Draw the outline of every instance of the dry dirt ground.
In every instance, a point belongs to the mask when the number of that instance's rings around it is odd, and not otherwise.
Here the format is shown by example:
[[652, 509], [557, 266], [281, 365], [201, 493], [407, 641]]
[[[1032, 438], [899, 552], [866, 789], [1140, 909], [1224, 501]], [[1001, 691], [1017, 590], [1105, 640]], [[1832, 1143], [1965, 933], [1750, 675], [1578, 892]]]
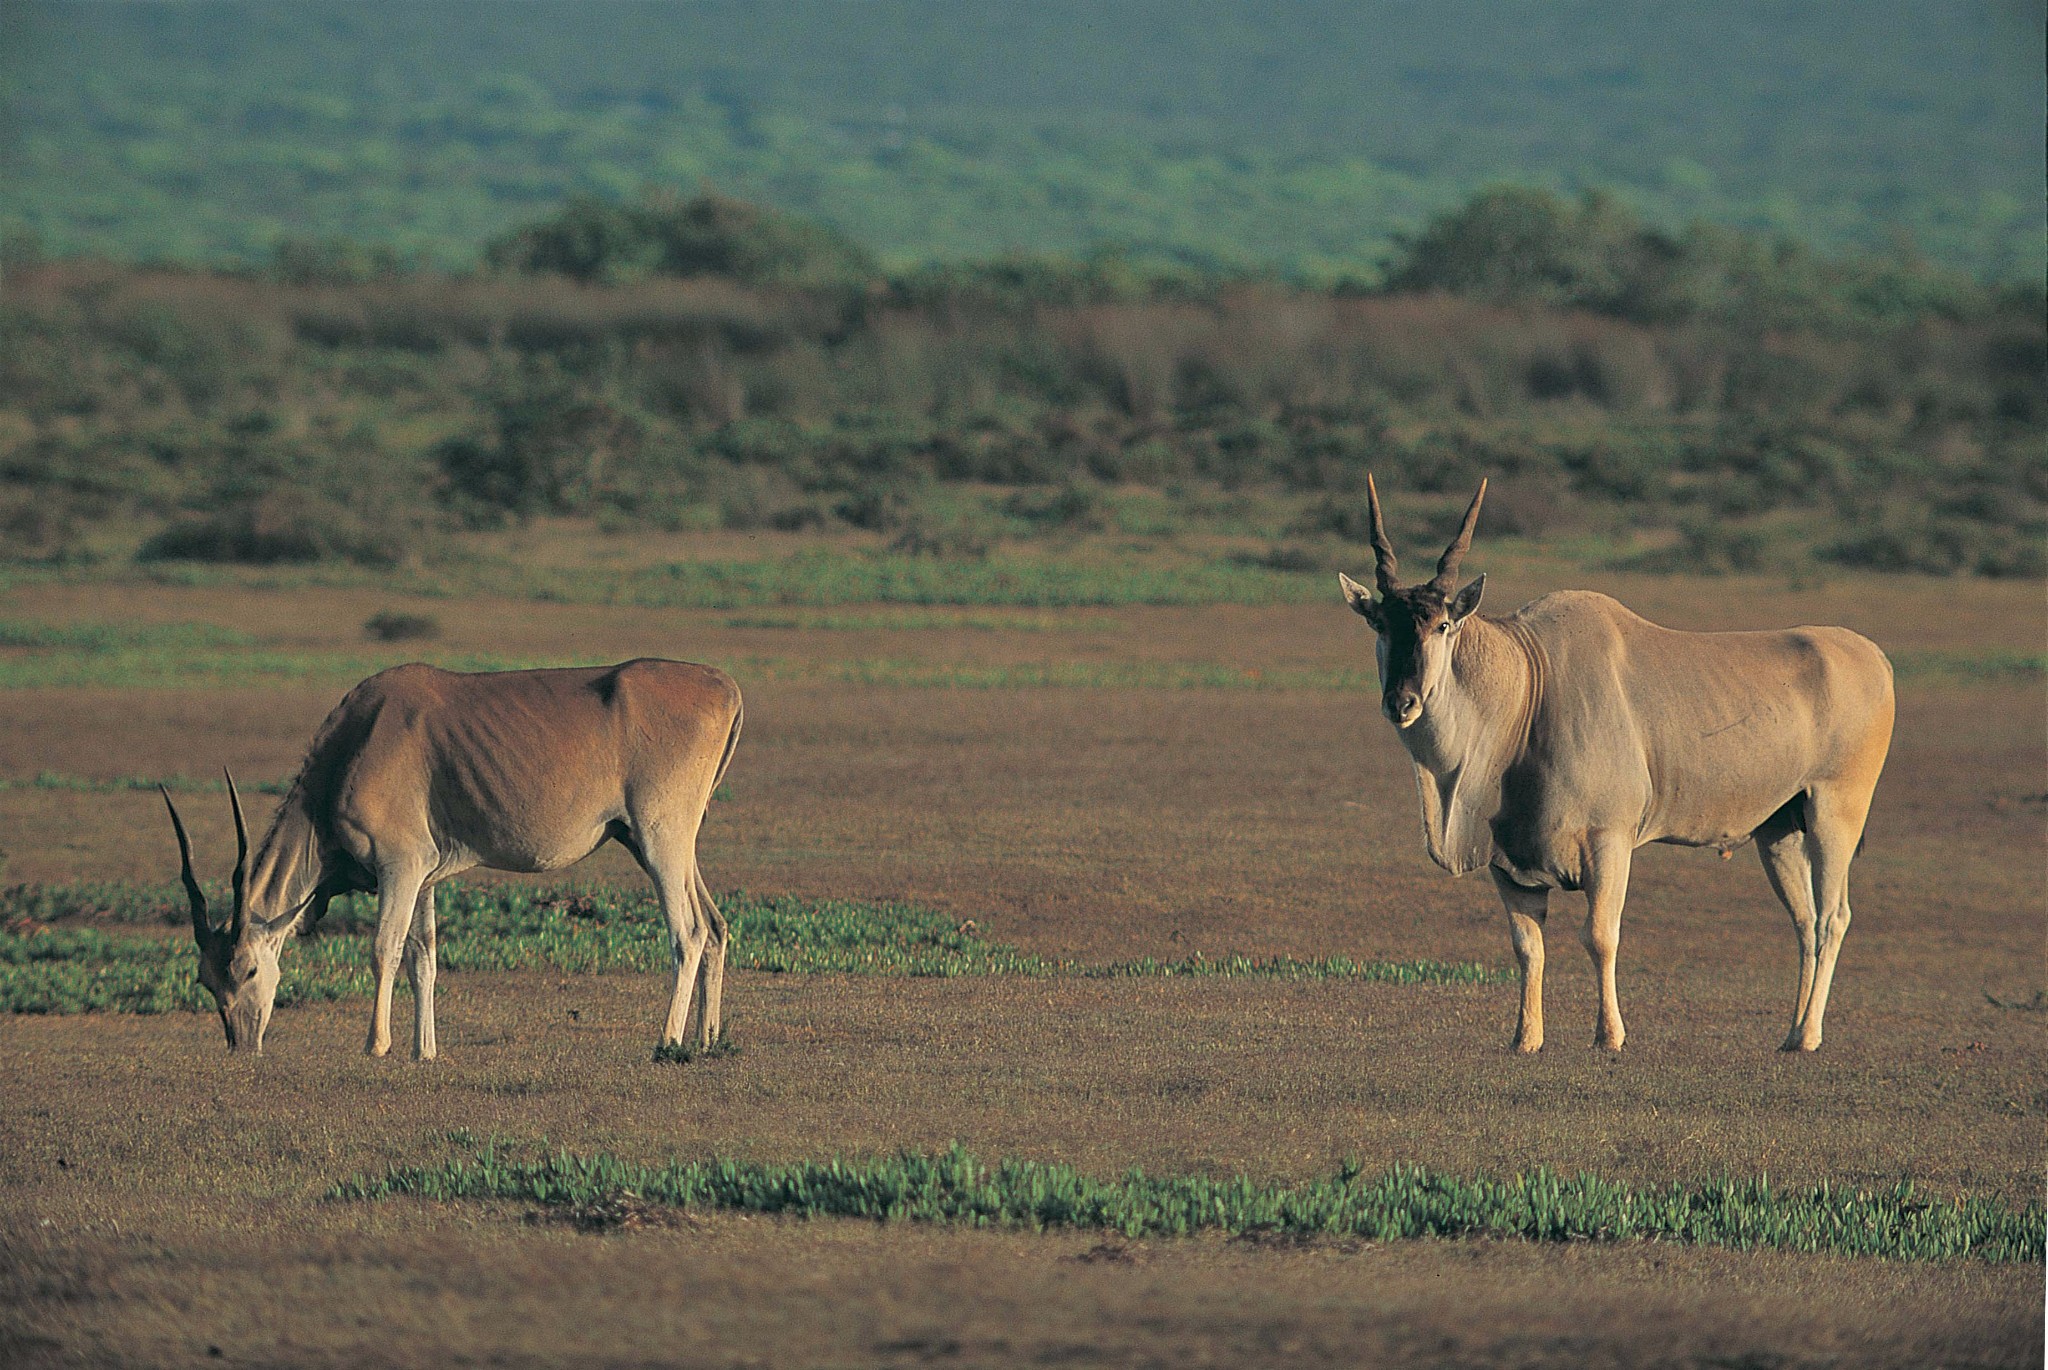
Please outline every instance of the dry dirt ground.
[[[2011, 1008], [2043, 987], [2044, 707], [2038, 681], [1905, 680], [1896, 743], [1855, 880], [1856, 910], [1821, 1054], [1781, 1057], [1796, 954], [1754, 859], [1652, 847], [1638, 859], [1621, 954], [1627, 1054], [1596, 1054], [1577, 897], [1559, 896], [1550, 923], [1550, 1047], [1534, 1061], [1507, 1054], [1515, 990], [1268, 981], [902, 980], [739, 974], [727, 994], [741, 1056], [663, 1069], [646, 1063], [665, 993], [657, 977], [443, 976], [440, 1064], [362, 1059], [363, 1004], [282, 1010], [260, 1062], [227, 1058], [209, 1017], [0, 1020], [0, 1357], [16, 1363], [932, 1365], [1478, 1364], [1751, 1366], [2040, 1364], [2043, 1271], [1682, 1249], [1475, 1242], [1279, 1247], [1216, 1240], [1124, 1242], [1097, 1233], [993, 1234], [707, 1216], [598, 1235], [531, 1220], [522, 1206], [320, 1203], [341, 1176], [451, 1154], [455, 1129], [651, 1158], [715, 1150], [771, 1158], [965, 1144], [1116, 1173], [1131, 1166], [1307, 1178], [1346, 1159], [1505, 1173], [1541, 1164], [1649, 1183], [1725, 1172], [2033, 1199], [2042, 1191], [2045, 1013]], [[975, 919], [984, 935], [1039, 951], [1102, 959], [1232, 952], [1512, 961], [1491, 886], [1446, 878], [1423, 857], [1408, 768], [1371, 697], [1314, 691], [923, 690], [746, 681], [748, 732], [702, 846], [712, 887], [911, 899]], [[518, 655], [1184, 661], [1363, 666], [1370, 638], [1334, 600], [1328, 607], [1077, 611], [1085, 626], [1054, 632], [805, 632], [725, 626], [731, 615], [440, 601], [446, 648]], [[200, 773], [225, 760], [247, 777], [285, 776], [337, 687], [6, 694], [0, 776]], [[2040, 588], [1863, 579], [1797, 592], [1759, 583], [1644, 580], [1603, 586], [1674, 627], [1849, 622], [1894, 651], [2040, 650]], [[9, 879], [170, 878], [170, 840], [152, 795], [0, 790]], [[306, 646], [361, 649], [355, 626], [391, 599], [360, 592], [17, 590], [10, 617], [215, 621]], [[222, 802], [186, 802], [207, 871], [223, 875], [232, 847]], [[1495, 610], [1537, 591], [1506, 576], [1488, 591]], [[639, 880], [613, 852], [575, 874]]]

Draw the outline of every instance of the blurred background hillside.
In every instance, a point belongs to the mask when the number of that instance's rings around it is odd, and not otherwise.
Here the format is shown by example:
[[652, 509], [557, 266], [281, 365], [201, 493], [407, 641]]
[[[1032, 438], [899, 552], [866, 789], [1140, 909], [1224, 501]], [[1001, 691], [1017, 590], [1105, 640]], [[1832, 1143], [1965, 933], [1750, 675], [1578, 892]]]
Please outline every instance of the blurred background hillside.
[[1036, 549], [1237, 563], [1284, 578], [1356, 558], [1364, 471], [1419, 495], [1406, 534], [1430, 537], [1482, 472], [1497, 480], [1489, 526], [1607, 564], [1706, 572], [1847, 567], [2008, 575], [2048, 571], [2041, 4], [1220, 4], [10, 4], [0, 10], [0, 556], [56, 575], [204, 562], [430, 569], [494, 531], [562, 520], [597, 533], [826, 535], [866, 556], [961, 564]]
[[2043, 269], [2042, 7], [2037, 0], [1982, 0], [1932, 7], [1895, 0], [1734, 0], [1706, 7], [1610, 0], [1499, 4], [1488, 0], [1171, 0], [1015, 5], [985, 0], [838, 0], [365, 4], [10, 3], [6, 8], [8, 230], [37, 233], [50, 251], [260, 261], [280, 235], [348, 236], [444, 265], [472, 262], [477, 243], [576, 193], [628, 198], [648, 183], [691, 190], [701, 182], [836, 226], [896, 265], [1022, 250], [1076, 254], [1109, 244], [1207, 263], [1370, 278], [1395, 236], [1494, 181], [1617, 192], [1654, 222], [1676, 229], [1696, 218], [1835, 250], [1913, 250], [1976, 275], [2033, 280]]

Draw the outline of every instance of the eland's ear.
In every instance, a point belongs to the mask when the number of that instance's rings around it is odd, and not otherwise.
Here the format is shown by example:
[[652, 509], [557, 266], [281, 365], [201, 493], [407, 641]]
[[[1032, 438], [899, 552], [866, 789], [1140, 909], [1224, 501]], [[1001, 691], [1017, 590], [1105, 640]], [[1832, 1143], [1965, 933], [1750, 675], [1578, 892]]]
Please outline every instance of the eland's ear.
[[1461, 622], [1477, 610], [1482, 598], [1486, 576], [1482, 573], [1458, 592], [1447, 607], [1447, 615], [1453, 623]]
[[1369, 590], [1340, 571], [1339, 576], [1341, 588], [1347, 602], [1353, 610], [1377, 628], [1381, 621], [1380, 611]]

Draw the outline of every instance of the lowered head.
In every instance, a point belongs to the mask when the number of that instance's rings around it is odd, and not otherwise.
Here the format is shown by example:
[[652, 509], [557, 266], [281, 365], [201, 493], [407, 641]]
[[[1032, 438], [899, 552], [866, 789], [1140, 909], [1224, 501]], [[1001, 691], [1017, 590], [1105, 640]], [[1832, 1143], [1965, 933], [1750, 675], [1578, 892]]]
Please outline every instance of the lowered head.
[[214, 996], [229, 1048], [234, 1052], [259, 1054], [274, 1005], [280, 975], [279, 954], [287, 929], [275, 929], [248, 916], [246, 895], [248, 838], [244, 814], [230, 773], [226, 780], [238, 838], [238, 858], [232, 879], [233, 911], [227, 926], [217, 927], [209, 917], [206, 898], [194, 874], [189, 837], [167, 790], [162, 791], [180, 847], [182, 881], [190, 904], [193, 932], [199, 955], [198, 979]]

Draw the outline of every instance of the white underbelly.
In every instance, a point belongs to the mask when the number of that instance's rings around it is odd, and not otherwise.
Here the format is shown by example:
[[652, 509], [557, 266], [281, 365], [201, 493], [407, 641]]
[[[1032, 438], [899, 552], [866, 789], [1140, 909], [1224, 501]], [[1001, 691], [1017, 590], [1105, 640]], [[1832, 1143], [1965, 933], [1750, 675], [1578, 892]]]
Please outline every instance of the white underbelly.
[[551, 833], [542, 838], [510, 838], [480, 845], [471, 852], [472, 864], [514, 873], [543, 873], [562, 869], [575, 864], [591, 854], [606, 838], [606, 828], [600, 825], [584, 831], [568, 834]]

